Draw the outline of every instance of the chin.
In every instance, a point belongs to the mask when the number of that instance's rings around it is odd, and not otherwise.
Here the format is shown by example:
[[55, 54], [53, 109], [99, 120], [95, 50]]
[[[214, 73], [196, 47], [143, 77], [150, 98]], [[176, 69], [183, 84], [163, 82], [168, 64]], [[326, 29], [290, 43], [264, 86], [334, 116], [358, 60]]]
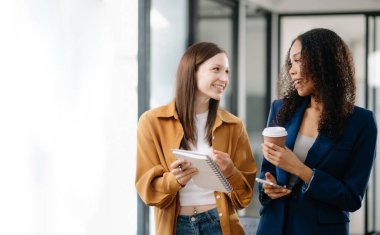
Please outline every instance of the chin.
[[297, 92], [299, 96], [304, 97], [308, 95], [308, 94], [305, 93], [301, 91], [299, 91]]
[[220, 101], [222, 97], [220, 94], [219, 96], [218, 96], [210, 97], [215, 100]]

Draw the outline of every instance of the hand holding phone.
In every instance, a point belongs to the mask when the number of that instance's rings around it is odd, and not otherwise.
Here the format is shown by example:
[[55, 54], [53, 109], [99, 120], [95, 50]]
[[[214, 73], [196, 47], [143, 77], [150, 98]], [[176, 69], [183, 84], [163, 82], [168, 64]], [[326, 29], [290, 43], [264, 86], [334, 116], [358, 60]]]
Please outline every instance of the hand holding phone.
[[274, 183], [267, 180], [262, 179], [260, 178], [256, 178], [256, 181], [259, 183], [266, 184], [276, 188], [286, 188], [286, 186], [282, 186]]

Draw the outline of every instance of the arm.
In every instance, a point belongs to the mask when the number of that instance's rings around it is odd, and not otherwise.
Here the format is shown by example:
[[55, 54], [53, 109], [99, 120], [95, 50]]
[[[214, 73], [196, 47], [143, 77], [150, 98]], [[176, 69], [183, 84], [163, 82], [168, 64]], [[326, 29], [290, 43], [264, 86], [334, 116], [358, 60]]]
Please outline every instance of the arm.
[[359, 123], [365, 123], [360, 129], [353, 146], [350, 151], [341, 151], [341, 155], [346, 157], [347, 162], [343, 176], [338, 178], [329, 173], [318, 168], [314, 170], [314, 176], [308, 188], [304, 187], [304, 192], [305, 196], [311, 197], [317, 200], [325, 203], [342, 210], [347, 210], [352, 212], [360, 208], [361, 204], [367, 185], [372, 166], [374, 161], [377, 132], [376, 122], [373, 115], [369, 115], [354, 124], [356, 125]]
[[138, 124], [137, 143], [136, 175], [135, 181], [136, 189], [142, 200], [148, 205], [163, 208], [168, 207], [175, 200], [177, 193], [181, 187], [174, 176], [167, 167], [165, 163], [165, 159], [161, 150], [161, 146], [159, 145], [158, 136], [155, 135], [149, 115], [146, 113], [141, 116]]
[[230, 156], [235, 166], [235, 171], [228, 179], [234, 190], [230, 195], [230, 198], [234, 207], [237, 209], [241, 209], [247, 207], [251, 201], [253, 195], [253, 191], [254, 181], [257, 170], [256, 163], [253, 156], [250, 144], [248, 135], [245, 128], [241, 122], [240, 131], [240, 135], [239, 135], [234, 153]]

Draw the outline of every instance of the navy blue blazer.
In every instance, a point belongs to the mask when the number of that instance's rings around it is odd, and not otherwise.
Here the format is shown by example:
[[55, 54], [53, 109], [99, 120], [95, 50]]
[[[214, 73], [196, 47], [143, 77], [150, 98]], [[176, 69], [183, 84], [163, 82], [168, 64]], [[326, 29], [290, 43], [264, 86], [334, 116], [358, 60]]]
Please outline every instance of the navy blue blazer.
[[[374, 162], [377, 133], [377, 127], [374, 115], [371, 111], [355, 106], [353, 113], [349, 118], [346, 126], [338, 142], [334, 145], [329, 137], [319, 134], [307, 155], [305, 164], [315, 172], [309, 186], [299, 179], [293, 188], [291, 194], [278, 199], [273, 200], [264, 193], [260, 184], [259, 188], [259, 198], [262, 205], [260, 212], [260, 220], [257, 235], [278, 235], [282, 234], [297, 235], [334, 235], [349, 234], [349, 213], [359, 209], [365, 192], [372, 167]], [[304, 112], [311, 99], [307, 99], [297, 110], [290, 121], [285, 126], [288, 134], [285, 145], [292, 150], [300, 127]], [[269, 172], [276, 177], [279, 185], [288, 185], [289, 173], [271, 164], [264, 157], [262, 165], [260, 177], [265, 179], [265, 173]], [[282, 100], [275, 100], [272, 105], [268, 120], [268, 126], [272, 126], [276, 115], [282, 105]]]

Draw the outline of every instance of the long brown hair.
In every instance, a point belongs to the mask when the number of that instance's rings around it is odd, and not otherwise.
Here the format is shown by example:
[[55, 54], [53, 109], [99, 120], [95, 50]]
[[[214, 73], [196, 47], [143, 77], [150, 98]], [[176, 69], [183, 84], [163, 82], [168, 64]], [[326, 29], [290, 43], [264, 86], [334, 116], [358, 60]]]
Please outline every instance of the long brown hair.
[[[345, 122], [353, 111], [356, 93], [354, 66], [351, 53], [345, 42], [334, 32], [330, 30], [321, 28], [316, 28], [299, 35], [292, 44], [297, 40], [301, 42], [302, 46], [301, 55], [301, 72], [303, 77], [308, 77], [313, 81], [316, 91], [316, 98], [318, 102], [322, 102], [324, 106], [318, 126], [318, 131], [330, 137], [335, 143], [345, 127]], [[277, 116], [277, 124], [282, 125], [287, 123], [300, 105], [308, 97], [300, 97], [291, 82], [289, 71], [290, 68], [289, 49], [280, 80], [279, 88], [282, 89], [280, 95], [284, 103]]]
[[[190, 149], [189, 144], [196, 145], [197, 139], [197, 132], [195, 124], [195, 113], [194, 104], [197, 88], [197, 83], [196, 74], [201, 64], [219, 53], [225, 53], [225, 51], [218, 47], [216, 44], [208, 42], [200, 42], [189, 47], [181, 58], [177, 71], [176, 80], [176, 108], [182, 125], [184, 130], [184, 136], [181, 142], [181, 147], [188, 150]], [[220, 101], [210, 98], [208, 115], [206, 125], [206, 134], [205, 139], [211, 147], [212, 143], [212, 130], [216, 117]]]

